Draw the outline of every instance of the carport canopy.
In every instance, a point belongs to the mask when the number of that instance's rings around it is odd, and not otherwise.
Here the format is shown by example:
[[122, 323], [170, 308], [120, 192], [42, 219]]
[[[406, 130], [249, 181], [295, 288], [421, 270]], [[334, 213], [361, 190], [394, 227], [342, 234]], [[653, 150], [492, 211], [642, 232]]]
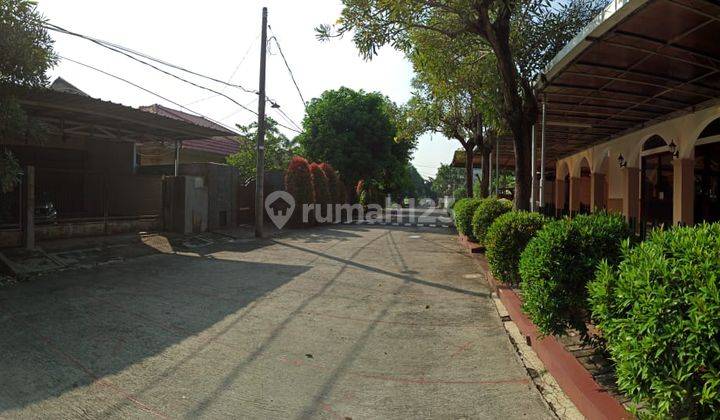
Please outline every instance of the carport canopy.
[[615, 0], [587, 27], [553, 59], [539, 79], [536, 85], [546, 105], [546, 156], [549, 161], [564, 157], [595, 144], [607, 141], [660, 121], [692, 112], [717, 103], [720, 96], [720, 3], [706, 0]]
[[72, 93], [62, 92], [49, 89], [25, 89], [12, 92], [30, 117], [41, 121], [47, 125], [52, 133], [62, 135], [85, 136], [93, 138], [136, 142], [155, 141], [178, 141], [221, 136], [236, 136], [237, 134], [230, 130], [201, 126], [184, 121], [147, 112], [127, 106]]

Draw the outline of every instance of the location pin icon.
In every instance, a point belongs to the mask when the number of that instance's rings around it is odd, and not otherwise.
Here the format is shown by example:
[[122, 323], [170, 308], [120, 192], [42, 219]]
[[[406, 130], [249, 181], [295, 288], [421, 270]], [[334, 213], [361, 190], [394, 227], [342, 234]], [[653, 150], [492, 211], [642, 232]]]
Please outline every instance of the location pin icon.
[[292, 216], [295, 206], [295, 201], [291, 194], [285, 191], [274, 191], [267, 196], [264, 207], [268, 215], [273, 223], [278, 229], [282, 229]]

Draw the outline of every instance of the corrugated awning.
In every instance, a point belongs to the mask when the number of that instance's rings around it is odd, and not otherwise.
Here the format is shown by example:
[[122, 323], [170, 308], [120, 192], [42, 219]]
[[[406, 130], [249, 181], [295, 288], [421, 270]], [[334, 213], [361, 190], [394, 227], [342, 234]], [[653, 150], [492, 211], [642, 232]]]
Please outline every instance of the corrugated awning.
[[717, 1], [697, 0], [617, 0], [612, 3], [553, 60], [537, 84], [546, 101], [546, 152], [548, 160], [564, 157], [594, 144], [610, 140], [654, 122], [691, 112], [716, 103], [720, 97], [720, 5]]
[[126, 106], [72, 93], [60, 92], [48, 89], [33, 89], [31, 90], [16, 90], [12, 92], [17, 98], [30, 117], [38, 119], [51, 126], [52, 130], [70, 135], [81, 135], [104, 139], [113, 139], [137, 142], [163, 140], [184, 140], [237, 135], [234, 132], [216, 127], [206, 127], [180, 120], [150, 113]]

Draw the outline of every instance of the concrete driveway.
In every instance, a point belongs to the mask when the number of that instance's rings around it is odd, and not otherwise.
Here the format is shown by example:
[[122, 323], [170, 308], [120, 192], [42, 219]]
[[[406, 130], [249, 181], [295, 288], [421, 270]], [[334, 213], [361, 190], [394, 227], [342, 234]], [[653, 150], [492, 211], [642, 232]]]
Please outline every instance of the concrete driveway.
[[545, 418], [552, 417], [515, 354], [473, 261], [461, 252], [448, 229], [365, 226], [332, 226], [288, 233], [269, 241], [239, 241], [205, 249], [200, 253], [156, 254], [98, 268], [59, 272], [0, 291], [0, 417], [14, 418], [181, 417], [304, 418]]

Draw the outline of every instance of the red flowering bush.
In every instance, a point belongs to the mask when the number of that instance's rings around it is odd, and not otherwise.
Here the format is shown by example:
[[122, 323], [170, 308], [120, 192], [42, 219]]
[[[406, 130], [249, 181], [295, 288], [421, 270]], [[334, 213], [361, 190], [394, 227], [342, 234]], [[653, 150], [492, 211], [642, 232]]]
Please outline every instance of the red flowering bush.
[[331, 165], [327, 163], [320, 163], [319, 165], [322, 170], [327, 178], [328, 182], [328, 186], [330, 199], [330, 202], [334, 204], [341, 204], [340, 197], [340, 192], [338, 191], [339, 183], [338, 185], [339, 179], [337, 173]]
[[313, 184], [313, 179], [308, 161], [304, 158], [295, 155], [292, 159], [285, 173], [285, 188], [288, 193], [292, 195], [296, 203], [296, 209], [294, 213], [294, 217], [297, 222], [301, 219], [304, 204], [315, 204], [315, 194]]

